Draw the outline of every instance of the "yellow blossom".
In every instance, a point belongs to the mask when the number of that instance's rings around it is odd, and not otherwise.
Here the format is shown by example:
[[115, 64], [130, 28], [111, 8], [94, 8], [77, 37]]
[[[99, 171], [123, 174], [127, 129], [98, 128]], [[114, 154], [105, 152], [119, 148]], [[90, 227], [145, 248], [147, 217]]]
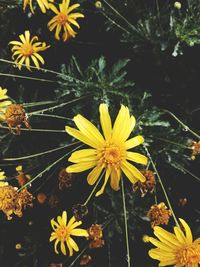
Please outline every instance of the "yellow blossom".
[[129, 137], [136, 123], [135, 117], [130, 115], [128, 107], [122, 105], [112, 128], [112, 124], [107, 105], [102, 103], [99, 108], [101, 126], [103, 131], [104, 137], [94, 125], [80, 114], [74, 117], [74, 121], [79, 130], [66, 126], [65, 129], [67, 133], [93, 148], [88, 149], [84, 149], [74, 152], [68, 160], [76, 164], [67, 167], [67, 172], [81, 172], [93, 168], [93, 170], [88, 174], [87, 180], [90, 185], [94, 185], [103, 171], [105, 169], [105, 179], [102, 188], [97, 192], [96, 196], [97, 196], [103, 193], [109, 178], [111, 187], [116, 191], [119, 190], [119, 183], [123, 172], [130, 181], [133, 184], [139, 180], [143, 182], [145, 181], [144, 175], [134, 166], [129, 161], [147, 165], [147, 157], [138, 153], [129, 151], [127, 151], [143, 143], [145, 139], [141, 136], [136, 136], [128, 140]]
[[12, 41], [8, 43], [14, 46], [12, 47], [11, 51], [13, 52], [12, 58], [17, 65], [20, 70], [21, 70], [22, 64], [26, 64], [27, 69], [31, 70], [30, 67], [30, 59], [32, 60], [34, 64], [37, 68], [38, 69], [40, 68], [39, 63], [44, 64], [44, 60], [42, 56], [41, 57], [39, 53], [37, 53], [43, 51], [50, 47], [51, 46], [47, 46], [45, 42], [37, 42], [39, 37], [35, 36], [31, 38], [29, 29], [28, 31], [27, 29], [24, 34], [19, 35], [19, 37], [21, 41]]
[[[43, 13], [46, 13], [46, 10], [49, 9], [49, 2], [54, 2], [54, 0], [48, 0], [50, 1], [46, 0], [37, 0], [37, 2], [40, 8]], [[32, 0], [24, 0], [23, 8], [25, 12], [27, 6], [29, 5], [30, 7], [31, 12], [34, 13], [32, 2]]]
[[7, 107], [11, 104], [13, 103], [9, 100], [8, 101], [9, 97], [7, 95], [7, 89], [2, 89], [4, 88], [0, 87], [0, 121], [5, 121], [5, 114]]
[[178, 226], [174, 227], [174, 234], [171, 233], [158, 226], [154, 226], [154, 233], [157, 238], [149, 237], [149, 242], [150, 242], [157, 247], [149, 251], [149, 256], [154, 259], [160, 261], [159, 266], [163, 266], [186, 267], [197, 267], [200, 262], [200, 237], [193, 241], [193, 237], [189, 226], [183, 219], [179, 219], [182, 225], [183, 229]]
[[75, 241], [70, 237], [73, 236], [81, 236], [88, 237], [88, 233], [85, 229], [76, 228], [83, 223], [81, 221], [77, 222], [74, 216], [70, 219], [68, 223], [67, 222], [67, 212], [63, 210], [62, 216], [58, 216], [57, 218], [57, 222], [53, 219], [51, 219], [51, 225], [54, 231], [51, 233], [50, 242], [55, 240], [54, 249], [57, 254], [59, 253], [57, 247], [57, 246], [60, 241], [60, 247], [61, 251], [65, 256], [66, 254], [66, 245], [67, 245], [69, 252], [69, 256], [73, 256], [73, 250], [77, 252], [79, 250], [78, 246]]
[[72, 11], [80, 6], [80, 4], [74, 4], [70, 6], [69, 7], [70, 1], [71, 0], [62, 0], [62, 2], [59, 6], [59, 11], [53, 4], [49, 4], [50, 8], [56, 15], [49, 21], [48, 26], [49, 30], [52, 31], [56, 28], [55, 34], [55, 38], [60, 41], [60, 35], [62, 30], [63, 30], [62, 37], [63, 41], [67, 41], [68, 39], [72, 37], [74, 38], [75, 37], [77, 33], [73, 30], [72, 25], [77, 27], [79, 29], [80, 27], [76, 20], [78, 19], [76, 18], [82, 18], [85, 16], [82, 14], [77, 12], [75, 13], [71, 13]]

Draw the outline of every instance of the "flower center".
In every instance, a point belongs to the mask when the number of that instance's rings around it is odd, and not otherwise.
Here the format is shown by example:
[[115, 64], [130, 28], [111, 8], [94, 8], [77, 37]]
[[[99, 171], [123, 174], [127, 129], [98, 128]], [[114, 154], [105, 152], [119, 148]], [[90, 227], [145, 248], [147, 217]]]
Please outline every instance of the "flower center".
[[61, 25], [63, 25], [67, 22], [68, 18], [66, 14], [62, 13], [61, 13], [57, 15], [57, 23]]
[[61, 241], [65, 241], [68, 236], [69, 236], [69, 233], [66, 226], [60, 226], [55, 230], [56, 236], [57, 234], [57, 239], [59, 239]]
[[198, 264], [200, 261], [200, 245], [194, 243], [184, 248], [179, 251], [177, 257], [178, 255], [178, 263], [186, 265], [194, 264]]
[[34, 52], [34, 50], [31, 44], [30, 43], [26, 43], [22, 45], [21, 49], [21, 53], [25, 56], [27, 57], [32, 55]]
[[102, 149], [101, 148], [101, 153], [100, 160], [101, 164], [104, 164], [107, 168], [108, 166], [112, 167], [116, 167], [116, 168], [120, 167], [120, 164], [124, 155], [124, 149], [123, 149], [117, 145], [111, 142], [110, 143], [106, 143]]

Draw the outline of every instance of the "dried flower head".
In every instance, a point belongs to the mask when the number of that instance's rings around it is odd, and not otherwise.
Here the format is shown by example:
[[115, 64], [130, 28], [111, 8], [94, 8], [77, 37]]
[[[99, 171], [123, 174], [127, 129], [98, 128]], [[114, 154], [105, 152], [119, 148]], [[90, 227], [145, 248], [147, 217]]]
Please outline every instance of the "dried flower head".
[[196, 156], [200, 154], [200, 141], [196, 142], [197, 141], [192, 141], [192, 145], [191, 149], [192, 147], [192, 153], [191, 158], [193, 161], [196, 157]]
[[7, 89], [2, 89], [4, 88], [0, 87], [0, 121], [5, 121], [5, 113], [8, 106], [12, 104], [11, 100], [10, 102], [8, 95], [7, 97]]
[[18, 193], [18, 196], [16, 200], [16, 207], [15, 214], [19, 216], [20, 218], [22, 215], [22, 210], [26, 209], [29, 205], [29, 207], [33, 207], [33, 202], [34, 198], [32, 194], [29, 192], [28, 192], [26, 188], [24, 189]]
[[100, 248], [104, 246], [105, 245], [105, 241], [101, 239], [97, 239], [95, 240], [91, 240], [89, 244], [89, 248], [91, 249]]
[[92, 224], [90, 228], [87, 230], [89, 235], [89, 239], [94, 240], [101, 239], [103, 235], [103, 230], [101, 226], [102, 225], [96, 224]]
[[185, 207], [183, 206], [187, 205], [188, 201], [187, 198], [180, 198], [178, 201], [178, 205], [182, 207]]
[[[49, 2], [54, 2], [54, 0], [37, 0], [37, 2], [40, 8], [43, 13], [47, 13], [46, 12], [49, 8]], [[29, 4], [30, 8], [30, 9], [33, 14], [34, 12], [32, 2], [32, 0], [24, 0], [24, 4], [23, 6], [24, 12]]]
[[73, 204], [72, 211], [74, 216], [76, 220], [77, 221], [81, 221], [88, 213], [88, 209], [86, 205], [80, 204], [75, 204], [74, 206]]
[[135, 126], [136, 122], [135, 117], [130, 114], [128, 107], [123, 106], [122, 104], [113, 126], [112, 125], [110, 116], [108, 110], [108, 106], [102, 103], [99, 107], [101, 125], [104, 137], [100, 132], [91, 122], [79, 114], [73, 118], [78, 130], [67, 126], [65, 128], [66, 132], [91, 147], [88, 149], [84, 149], [73, 152], [68, 161], [75, 163], [67, 167], [67, 172], [76, 173], [91, 169], [92, 169], [88, 175], [87, 180], [90, 185], [94, 185], [100, 177], [104, 170], [105, 174], [104, 182], [100, 190], [96, 194], [96, 196], [102, 195], [109, 179], [110, 179], [111, 188], [116, 191], [120, 189], [119, 185], [123, 172], [133, 185], [139, 180], [143, 182], [147, 179], [144, 176], [130, 161], [141, 164], [146, 165], [148, 160], [147, 157], [139, 153], [128, 151], [131, 149], [143, 143], [145, 139], [141, 136], [136, 136], [128, 140], [129, 137]]
[[51, 208], [53, 208], [57, 207], [60, 201], [59, 197], [55, 194], [54, 194], [50, 195], [50, 197], [48, 199], [48, 203]]
[[[73, 30], [72, 26], [76, 26], [79, 30], [80, 27], [76, 20], [79, 18], [84, 18], [84, 15], [80, 13], [76, 12], [75, 13], [71, 13], [72, 11], [80, 6], [80, 4], [74, 4], [70, 6], [70, 0], [62, 0], [62, 2], [59, 6], [59, 11], [53, 4], [49, 4], [50, 8], [56, 15], [49, 21], [48, 26], [49, 30], [52, 31], [56, 28], [55, 34], [55, 38], [60, 41], [60, 34], [61, 34], [63, 41], [67, 41], [70, 37], [74, 38], [75, 37], [77, 33]], [[62, 29], [63, 31], [62, 35], [61, 33]]]
[[15, 176], [16, 180], [17, 180], [20, 187], [26, 184], [31, 178], [32, 177], [28, 174], [26, 174], [24, 173], [22, 165], [18, 165], [16, 168], [16, 170], [18, 173], [19, 174]]
[[[28, 118], [26, 113], [22, 105], [18, 104], [11, 104], [6, 108], [5, 115], [5, 120], [8, 125], [10, 129], [14, 134], [19, 135], [21, 131], [21, 125], [24, 123], [27, 128], [31, 129], [31, 127], [28, 121]], [[15, 127], [15, 132], [11, 129], [14, 127]]]
[[65, 188], [67, 188], [71, 187], [74, 179], [74, 177], [72, 173], [68, 173], [66, 172], [66, 168], [65, 168], [61, 169], [61, 170], [58, 175], [59, 189], [62, 190]]
[[50, 267], [63, 267], [65, 266], [61, 263], [51, 263]]
[[88, 237], [88, 233], [86, 230], [78, 228], [76, 227], [82, 224], [82, 222], [76, 222], [74, 215], [67, 224], [67, 212], [63, 210], [62, 216], [58, 216], [57, 219], [57, 223], [53, 218], [51, 221], [51, 225], [54, 231], [51, 233], [50, 242], [55, 241], [55, 244], [54, 249], [57, 254], [59, 253], [57, 249], [57, 246], [60, 241], [60, 247], [61, 251], [65, 256], [66, 254], [66, 245], [68, 248], [69, 252], [69, 256], [73, 256], [73, 250], [77, 252], [79, 250], [78, 246], [71, 236], [77, 236]]
[[46, 201], [47, 197], [45, 193], [41, 192], [40, 191], [37, 195], [37, 200], [40, 204], [44, 204]]
[[153, 205], [151, 207], [147, 214], [147, 217], [150, 219], [151, 223], [151, 227], [154, 228], [154, 226], [160, 225], [161, 224], [165, 224], [167, 225], [172, 214], [171, 210], [168, 209], [164, 202], [161, 202], [161, 203]]
[[153, 192], [156, 184], [155, 175], [153, 171], [149, 170], [140, 170], [142, 174], [146, 177], [146, 181], [143, 182], [139, 181], [134, 184], [133, 185], [132, 187], [134, 192], [138, 190], [140, 190], [141, 194], [141, 197], [144, 197], [148, 192], [151, 193]]
[[194, 242], [191, 230], [189, 226], [183, 219], [179, 219], [184, 230], [177, 226], [174, 227], [174, 234], [171, 233], [158, 226], [154, 226], [154, 233], [157, 238], [149, 237], [149, 242], [150, 242], [157, 247], [149, 250], [149, 256], [154, 259], [160, 261], [159, 266], [166, 266], [187, 267], [198, 267], [200, 262], [200, 238], [197, 238]]
[[92, 259], [90, 255], [84, 254], [86, 255], [82, 255], [84, 256], [82, 257], [79, 264], [82, 266], [87, 265]]
[[26, 30], [24, 34], [19, 35], [21, 42], [19, 41], [12, 41], [8, 43], [14, 46], [12, 47], [11, 51], [13, 52], [12, 58], [17, 65], [20, 70], [21, 70], [22, 64], [25, 64], [28, 70], [31, 70], [30, 65], [30, 59], [32, 60], [38, 70], [40, 68], [39, 63], [44, 64], [44, 59], [37, 53], [45, 50], [51, 46], [47, 46], [45, 42], [36, 42], [38, 41], [38, 37], [36, 36], [30, 37], [30, 31]]

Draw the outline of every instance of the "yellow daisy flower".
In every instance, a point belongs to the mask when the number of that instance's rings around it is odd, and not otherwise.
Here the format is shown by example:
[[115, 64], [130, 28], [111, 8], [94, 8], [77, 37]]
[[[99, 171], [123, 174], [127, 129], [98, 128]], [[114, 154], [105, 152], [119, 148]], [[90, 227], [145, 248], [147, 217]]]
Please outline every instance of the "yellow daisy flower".
[[79, 30], [80, 27], [76, 20], [78, 19], [76, 18], [82, 18], [85, 16], [82, 14], [77, 12], [75, 13], [71, 13], [72, 11], [80, 6], [80, 4], [74, 4], [70, 6], [69, 7], [70, 1], [71, 0], [63, 0], [61, 4], [59, 4], [59, 11], [53, 4], [49, 4], [50, 8], [56, 15], [49, 21], [48, 26], [49, 30], [52, 31], [56, 28], [55, 34], [55, 38], [60, 41], [60, 37], [61, 31], [63, 28], [63, 32], [62, 37], [63, 41], [67, 41], [70, 37], [75, 37], [77, 33], [74, 31], [71, 25], [72, 25], [76, 26]]
[[[54, 2], [54, 0], [48, 0], [50, 1], [46, 0], [37, 0], [37, 2], [40, 8], [43, 13], [46, 13], [47, 9], [49, 9], [49, 2]], [[33, 14], [34, 12], [32, 2], [32, 0], [24, 0], [23, 8], [24, 10], [24, 12], [29, 4], [30, 8], [30, 9]]]
[[60, 241], [60, 247], [61, 251], [65, 256], [66, 254], [66, 248], [65, 246], [66, 244], [69, 250], [69, 256], [73, 256], [73, 250], [77, 252], [79, 250], [78, 246], [75, 241], [71, 238], [71, 234], [73, 236], [81, 236], [88, 237], [89, 235], [87, 231], [83, 229], [78, 228], [76, 227], [82, 224], [82, 221], [76, 222], [74, 215], [69, 221], [67, 225], [67, 212], [63, 210], [62, 217], [58, 215], [57, 219], [57, 223], [54, 219], [51, 219], [51, 225], [54, 231], [51, 233], [50, 242], [54, 241], [55, 239], [54, 249], [57, 254], [59, 253], [57, 249], [57, 246]]
[[31, 70], [30, 67], [30, 60], [31, 58], [33, 62], [37, 68], [38, 69], [40, 68], [39, 63], [44, 64], [44, 58], [40, 56], [38, 52], [43, 51], [50, 47], [51, 46], [47, 46], [45, 42], [34, 42], [39, 40], [37, 36], [30, 37], [30, 31], [26, 30], [24, 34], [19, 35], [21, 42], [19, 41], [12, 41], [8, 43], [14, 46], [12, 47], [11, 51], [13, 52], [12, 58], [16, 64], [17, 64], [19, 69], [21, 70], [22, 64], [26, 64], [27, 69]]
[[8, 101], [9, 97], [7, 95], [7, 89], [2, 89], [4, 88], [0, 87], [0, 121], [5, 121], [5, 116], [6, 108], [10, 105], [13, 103], [9, 100]]
[[179, 219], [182, 225], [183, 229], [179, 227], [174, 227], [174, 234], [171, 233], [158, 226], [154, 226], [154, 234], [158, 239], [151, 237], [147, 240], [157, 247], [149, 251], [149, 256], [154, 259], [160, 261], [159, 266], [169, 266], [173, 265], [175, 267], [197, 267], [200, 262], [200, 238], [197, 238], [194, 242], [190, 228], [186, 222], [182, 219]]
[[0, 169], [0, 187], [8, 185], [8, 183], [4, 181], [6, 177], [5, 174], [5, 172]]
[[74, 121], [79, 130], [77, 130], [67, 126], [65, 128], [66, 132], [93, 148], [90, 149], [85, 149], [74, 152], [68, 160], [76, 164], [67, 167], [67, 172], [72, 173], [81, 172], [89, 169], [94, 168], [89, 174], [87, 178], [88, 183], [91, 185], [95, 184], [103, 170], [105, 169], [105, 179], [102, 188], [97, 192], [96, 196], [97, 196], [103, 193], [107, 182], [109, 178], [112, 189], [119, 190], [119, 182], [123, 172], [133, 184], [139, 180], [143, 182], [145, 181], [144, 175], [128, 161], [131, 161], [146, 165], [147, 163], [147, 157], [138, 153], [127, 151], [145, 142], [143, 136], [137, 136], [127, 140], [131, 133], [136, 123], [135, 117], [130, 115], [128, 107], [122, 105], [117, 117], [112, 128], [111, 119], [108, 110], [107, 104], [101, 104], [99, 108], [101, 126], [103, 131], [104, 137], [102, 135], [96, 127], [89, 121], [82, 116], [80, 114], [74, 117]]

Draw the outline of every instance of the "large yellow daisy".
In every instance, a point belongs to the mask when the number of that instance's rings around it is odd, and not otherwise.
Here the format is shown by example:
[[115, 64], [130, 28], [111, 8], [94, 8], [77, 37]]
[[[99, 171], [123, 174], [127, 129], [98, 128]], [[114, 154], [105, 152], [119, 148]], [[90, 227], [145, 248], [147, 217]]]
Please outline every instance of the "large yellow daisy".
[[78, 129], [78, 130], [72, 128], [68, 126], [65, 127], [66, 132], [91, 147], [90, 149], [84, 149], [74, 152], [68, 160], [76, 164], [70, 166], [66, 169], [68, 173], [81, 172], [93, 168], [93, 169], [89, 174], [87, 178], [88, 183], [91, 185], [95, 184], [104, 169], [105, 171], [105, 179], [102, 188], [97, 192], [96, 196], [97, 196], [103, 193], [107, 182], [110, 177], [110, 186], [116, 191], [119, 190], [119, 183], [123, 172], [130, 181], [133, 184], [139, 180], [144, 182], [145, 178], [139, 170], [128, 161], [131, 161], [146, 165], [147, 163], [147, 157], [138, 153], [129, 151], [127, 151], [143, 143], [145, 139], [141, 136], [137, 136], [127, 140], [129, 137], [136, 123], [135, 117], [130, 115], [128, 107], [122, 105], [112, 128], [112, 124], [107, 105], [102, 103], [99, 108], [101, 125], [104, 137], [94, 125], [80, 114], [74, 117], [74, 121]]
[[82, 14], [77, 12], [75, 13], [71, 13], [72, 11], [80, 6], [80, 4], [74, 4], [70, 6], [69, 7], [70, 1], [71, 0], [63, 0], [61, 4], [59, 4], [59, 10], [52, 4], [49, 5], [51, 10], [56, 14], [49, 22], [48, 25], [49, 30], [52, 31], [56, 28], [55, 34], [55, 38], [60, 41], [60, 35], [63, 28], [63, 30], [62, 37], [63, 41], [67, 41], [68, 39], [72, 37], [74, 38], [77, 34], [73, 29], [72, 25], [77, 27], [79, 29], [80, 27], [76, 20], [78, 19], [76, 18], [82, 18], [85, 16]]
[[12, 58], [15, 62], [20, 70], [21, 70], [22, 64], [26, 64], [27, 69], [31, 70], [30, 67], [30, 59], [32, 60], [35, 65], [38, 69], [40, 68], [39, 63], [44, 64], [44, 60], [42, 56], [40, 56], [38, 52], [44, 51], [45, 50], [51, 46], [47, 46], [45, 42], [34, 42], [39, 40], [37, 36], [30, 37], [30, 31], [26, 30], [24, 34], [19, 35], [19, 37], [21, 41], [12, 41], [8, 43], [14, 46], [12, 47], [11, 51], [13, 52]]
[[78, 246], [75, 241], [70, 237], [73, 236], [79, 236], [88, 237], [89, 235], [87, 231], [88, 230], [81, 229], [76, 227], [82, 224], [82, 221], [76, 222], [74, 215], [69, 221], [67, 225], [67, 215], [66, 211], [63, 211], [62, 216], [58, 216], [57, 218], [57, 222], [53, 219], [51, 219], [51, 225], [54, 231], [51, 233], [50, 242], [54, 241], [55, 239], [54, 249], [57, 255], [59, 253], [57, 247], [57, 246], [60, 241], [60, 247], [61, 251], [65, 256], [66, 254], [66, 244], [69, 250], [69, 256], [73, 256], [73, 250], [77, 252], [79, 250]]
[[[46, 13], [46, 10], [49, 9], [49, 2], [54, 2], [54, 0], [37, 0], [37, 2], [40, 8], [43, 13]], [[24, 12], [29, 4], [30, 8], [30, 9], [33, 14], [34, 12], [32, 2], [32, 0], [24, 0], [23, 8], [24, 10]]]
[[198, 267], [200, 263], [200, 237], [193, 241], [193, 237], [189, 226], [183, 219], [179, 219], [181, 223], [183, 228], [178, 227], [174, 227], [174, 234], [171, 233], [158, 226], [154, 227], [154, 234], [158, 239], [151, 237], [147, 240], [158, 248], [151, 249], [149, 252], [150, 257], [159, 261], [160, 261], [159, 266], [164, 266], [185, 267]]
[[5, 121], [5, 115], [6, 109], [8, 106], [12, 104], [11, 100], [10, 102], [8, 95], [7, 97], [7, 89], [2, 89], [4, 88], [0, 87], [0, 121]]

